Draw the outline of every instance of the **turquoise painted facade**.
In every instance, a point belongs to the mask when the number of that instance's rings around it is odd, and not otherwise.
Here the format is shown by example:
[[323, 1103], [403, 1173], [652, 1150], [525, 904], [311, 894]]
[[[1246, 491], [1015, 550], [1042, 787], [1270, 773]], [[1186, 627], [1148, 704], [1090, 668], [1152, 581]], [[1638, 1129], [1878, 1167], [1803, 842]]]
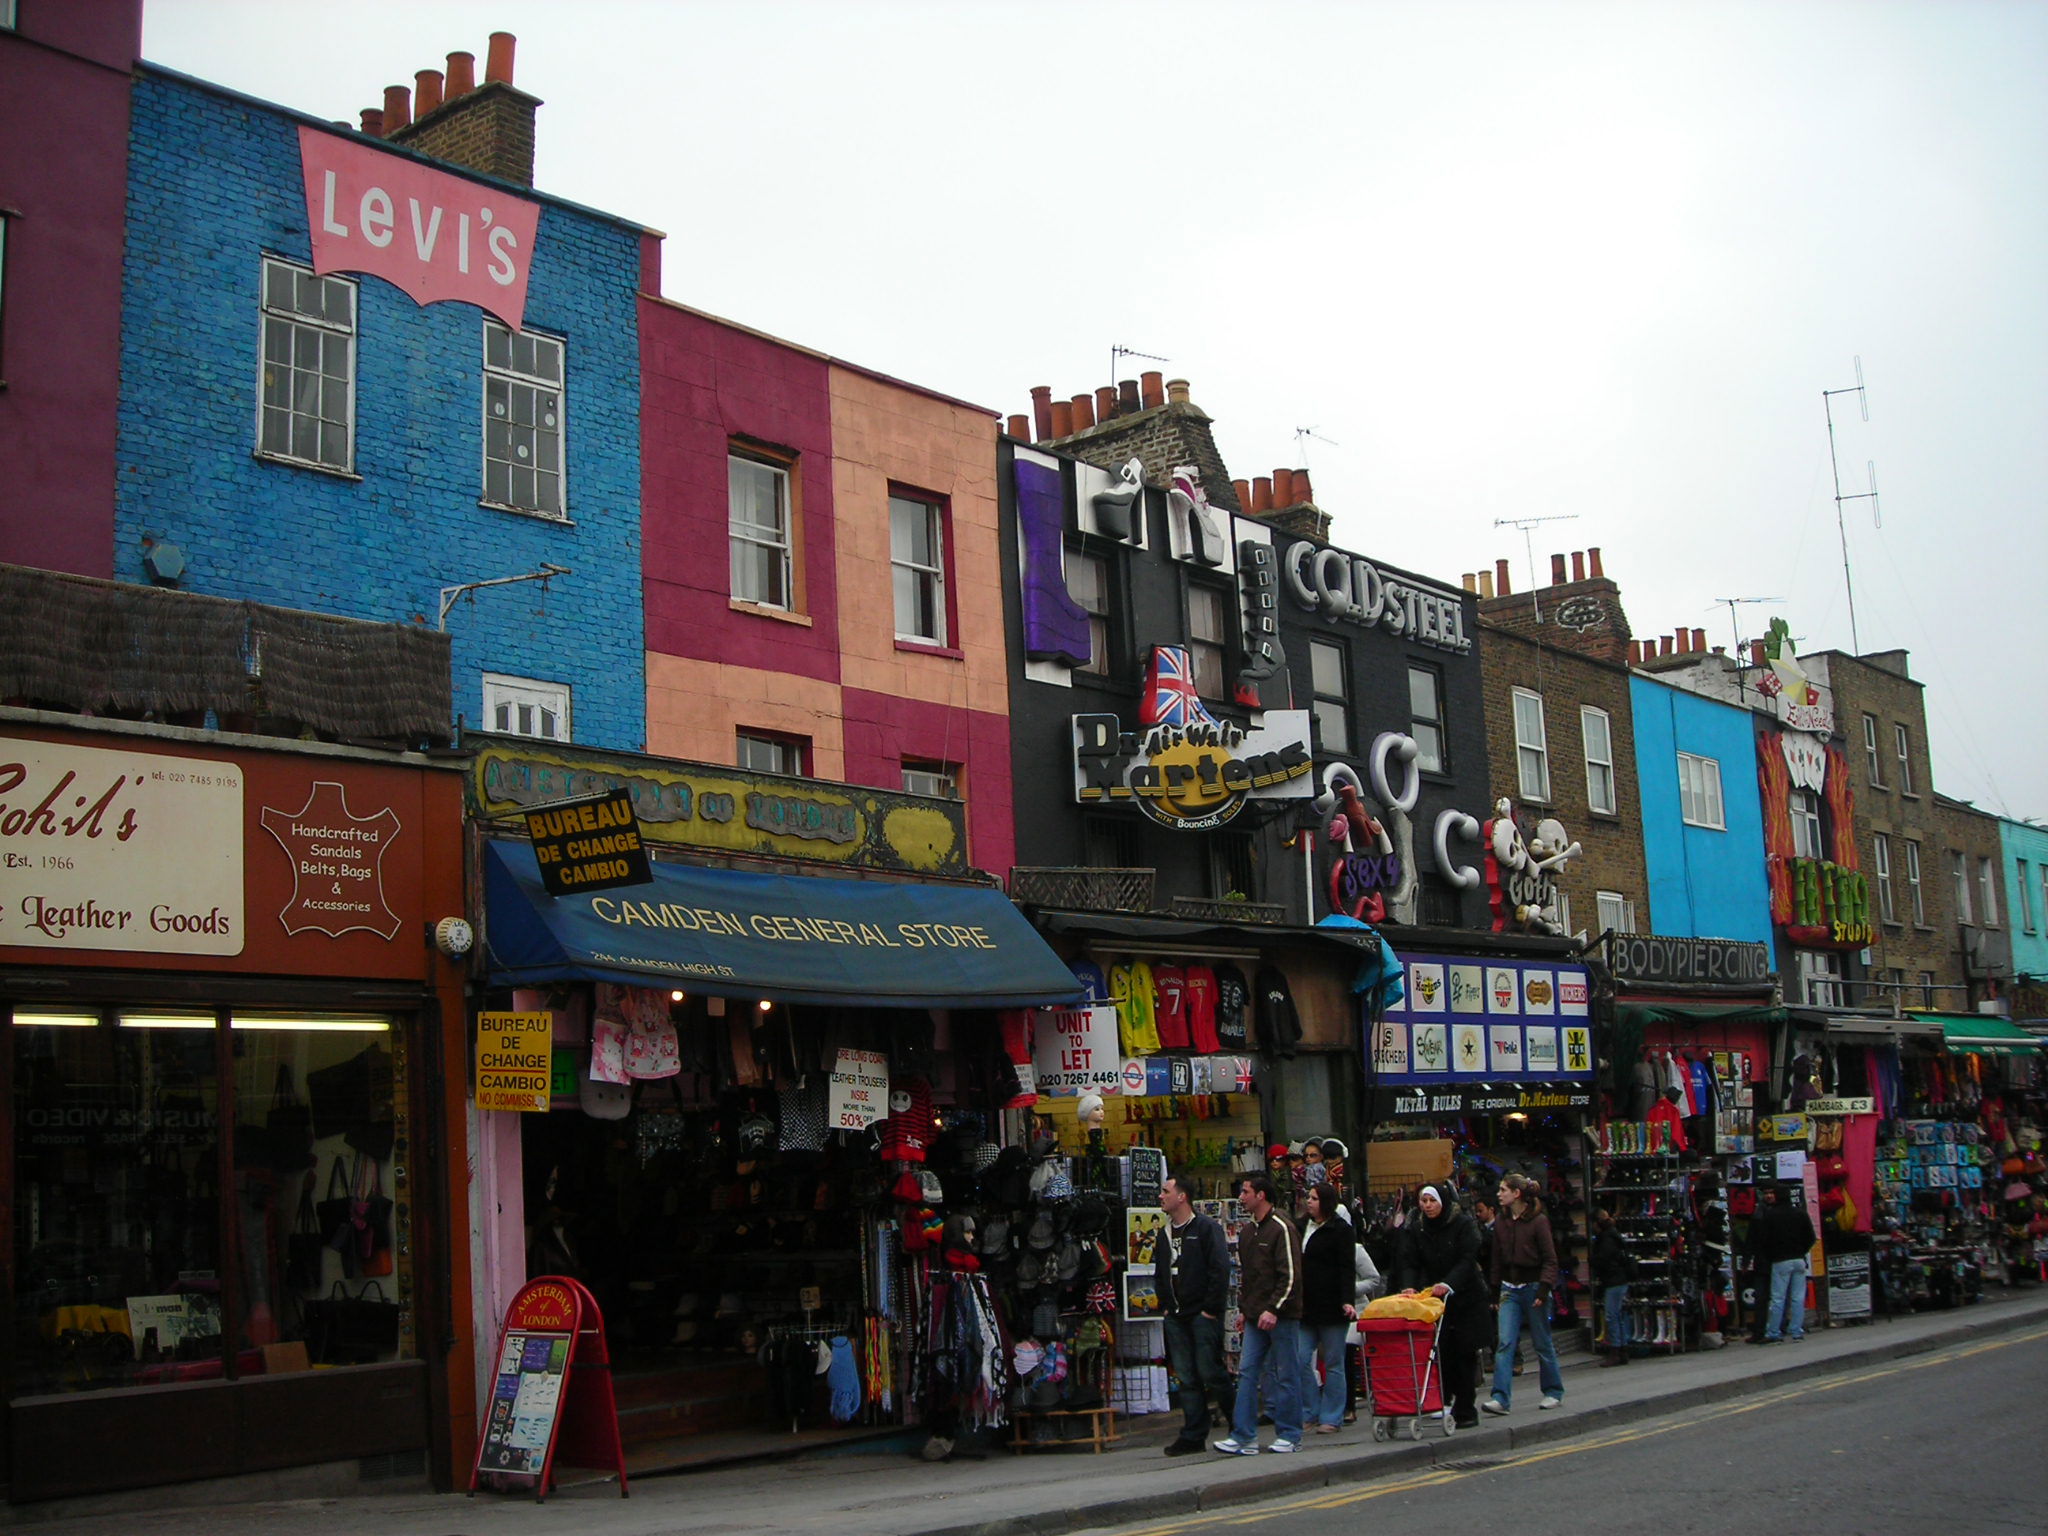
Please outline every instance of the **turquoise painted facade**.
[[[1637, 675], [1631, 677], [1631, 696], [1650, 908], [1658, 934], [1772, 942], [1761, 798], [1757, 774], [1754, 724], [1748, 711]], [[1719, 767], [1723, 828], [1688, 823], [1681, 814], [1680, 753], [1711, 760]]]
[[2012, 966], [2015, 977], [2033, 977], [2038, 982], [2048, 982], [2048, 827], [2001, 817], [2000, 826], [2005, 879], [2005, 902], [2012, 949]]

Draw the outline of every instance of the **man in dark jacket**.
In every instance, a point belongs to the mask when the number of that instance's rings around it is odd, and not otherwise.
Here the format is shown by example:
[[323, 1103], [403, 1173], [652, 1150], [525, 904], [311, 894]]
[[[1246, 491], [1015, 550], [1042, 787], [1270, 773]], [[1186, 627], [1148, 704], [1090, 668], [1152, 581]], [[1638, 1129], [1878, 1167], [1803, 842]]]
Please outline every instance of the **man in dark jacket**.
[[1164, 1179], [1159, 1200], [1168, 1222], [1156, 1269], [1168, 1361], [1176, 1379], [1183, 1422], [1179, 1437], [1165, 1448], [1165, 1455], [1179, 1456], [1201, 1452], [1206, 1440], [1212, 1401], [1227, 1419], [1232, 1405], [1230, 1380], [1223, 1352], [1223, 1316], [1227, 1303], [1230, 1261], [1225, 1233], [1216, 1221], [1193, 1210], [1191, 1199], [1175, 1175]]
[[1261, 1377], [1272, 1378], [1271, 1409], [1277, 1436], [1267, 1449], [1278, 1454], [1298, 1451], [1303, 1427], [1300, 1388], [1302, 1365], [1302, 1257], [1300, 1236], [1289, 1219], [1275, 1208], [1277, 1189], [1269, 1175], [1246, 1176], [1240, 1185], [1240, 1198], [1253, 1220], [1239, 1231], [1239, 1300], [1244, 1319], [1244, 1338], [1231, 1435], [1212, 1445], [1220, 1454], [1256, 1455]]
[[1767, 1273], [1769, 1288], [1763, 1342], [1767, 1344], [1786, 1338], [1797, 1341], [1804, 1338], [1806, 1259], [1815, 1241], [1815, 1231], [1808, 1213], [1786, 1202], [1776, 1185], [1764, 1185], [1760, 1193], [1760, 1205], [1750, 1224], [1749, 1240], [1758, 1265], [1760, 1285]]

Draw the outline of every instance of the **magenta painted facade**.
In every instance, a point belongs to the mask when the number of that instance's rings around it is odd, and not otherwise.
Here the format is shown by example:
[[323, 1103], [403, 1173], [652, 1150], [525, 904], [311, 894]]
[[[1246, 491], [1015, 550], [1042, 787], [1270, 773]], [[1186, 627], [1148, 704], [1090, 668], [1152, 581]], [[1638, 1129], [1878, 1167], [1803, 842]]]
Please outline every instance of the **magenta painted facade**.
[[0, 31], [0, 213], [6, 217], [4, 288], [0, 297], [0, 561], [103, 577], [113, 575], [113, 525], [131, 72], [141, 45], [141, 0], [104, 0], [94, 4], [22, 4], [17, 31]]

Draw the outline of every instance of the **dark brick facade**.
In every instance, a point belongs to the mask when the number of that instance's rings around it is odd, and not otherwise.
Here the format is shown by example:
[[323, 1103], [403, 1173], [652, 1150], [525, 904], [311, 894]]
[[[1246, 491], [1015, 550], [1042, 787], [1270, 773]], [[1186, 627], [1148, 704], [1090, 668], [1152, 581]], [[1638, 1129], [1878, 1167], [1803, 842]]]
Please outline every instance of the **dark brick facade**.
[[419, 120], [388, 134], [388, 142], [522, 186], [532, 186], [535, 148], [535, 119], [540, 100], [502, 81], [492, 81], [445, 103]]
[[1147, 485], [1163, 488], [1170, 485], [1173, 469], [1190, 464], [1201, 472], [1201, 484], [1211, 506], [1231, 512], [1248, 511], [1241, 506], [1210, 429], [1211, 418], [1192, 402], [1174, 400], [1133, 413], [1120, 413], [1109, 420], [1046, 444], [1102, 468], [1116, 470], [1135, 455], [1143, 463]]

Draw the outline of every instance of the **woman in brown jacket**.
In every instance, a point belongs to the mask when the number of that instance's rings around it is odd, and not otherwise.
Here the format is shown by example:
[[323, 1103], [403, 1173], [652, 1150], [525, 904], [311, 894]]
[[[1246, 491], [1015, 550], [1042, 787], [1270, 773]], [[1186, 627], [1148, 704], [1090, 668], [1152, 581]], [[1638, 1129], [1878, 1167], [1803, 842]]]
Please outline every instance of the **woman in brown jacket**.
[[1549, 1324], [1550, 1297], [1558, 1277], [1558, 1262], [1552, 1233], [1534, 1180], [1519, 1174], [1504, 1175], [1498, 1188], [1499, 1215], [1494, 1226], [1490, 1273], [1498, 1292], [1497, 1344], [1491, 1397], [1480, 1407], [1489, 1414], [1504, 1415], [1510, 1410], [1514, 1362], [1523, 1326], [1527, 1325], [1539, 1360], [1540, 1409], [1556, 1408], [1563, 1400], [1563, 1383]]

